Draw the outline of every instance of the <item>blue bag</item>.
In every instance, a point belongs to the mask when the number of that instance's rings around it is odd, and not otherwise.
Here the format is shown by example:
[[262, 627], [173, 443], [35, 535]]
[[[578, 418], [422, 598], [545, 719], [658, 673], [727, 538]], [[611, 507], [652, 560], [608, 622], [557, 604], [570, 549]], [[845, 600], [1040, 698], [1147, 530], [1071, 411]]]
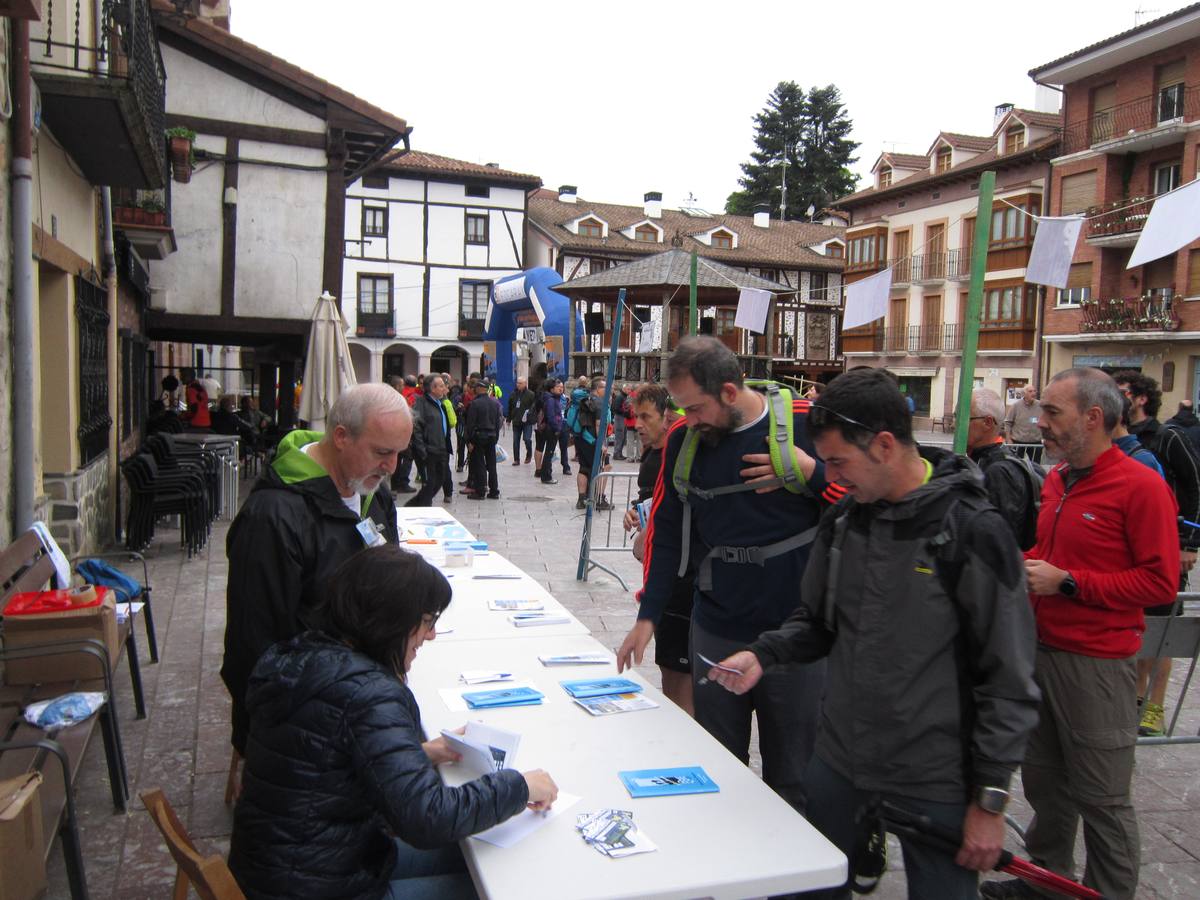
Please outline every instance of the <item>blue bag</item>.
[[116, 593], [118, 602], [129, 602], [141, 595], [142, 585], [137, 581], [104, 561], [97, 559], [87, 559], [78, 563], [76, 569], [88, 583], [108, 587]]

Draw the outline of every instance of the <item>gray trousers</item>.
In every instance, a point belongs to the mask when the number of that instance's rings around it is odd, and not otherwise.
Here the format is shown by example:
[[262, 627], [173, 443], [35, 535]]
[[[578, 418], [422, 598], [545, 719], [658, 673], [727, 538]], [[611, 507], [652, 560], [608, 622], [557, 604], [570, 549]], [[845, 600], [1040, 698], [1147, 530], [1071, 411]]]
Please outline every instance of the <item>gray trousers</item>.
[[757, 714], [763, 780], [797, 811], [803, 813], [805, 808], [804, 775], [813, 751], [825, 681], [825, 660], [809, 664], [792, 664], [770, 668], [753, 690], [737, 696], [716, 683], [699, 683], [709, 668], [696, 658], [697, 652], [717, 662], [745, 647], [745, 643], [726, 639], [706, 632], [698, 626], [693, 617], [691, 629], [695, 718], [717, 741], [744, 763], [748, 765], [752, 715]]
[[1074, 850], [1078, 824], [1082, 817], [1086, 861], [1083, 883], [1111, 900], [1134, 898], [1138, 882], [1140, 855], [1138, 825], [1130, 794], [1138, 720], [1136, 701], [1136, 667], [1133, 659], [1102, 659], [1038, 647], [1034, 676], [1042, 692], [1038, 725], [1031, 735], [1022, 769], [1024, 791], [1036, 814], [1026, 836], [1026, 849], [1035, 861], [1056, 873], [1074, 878]]

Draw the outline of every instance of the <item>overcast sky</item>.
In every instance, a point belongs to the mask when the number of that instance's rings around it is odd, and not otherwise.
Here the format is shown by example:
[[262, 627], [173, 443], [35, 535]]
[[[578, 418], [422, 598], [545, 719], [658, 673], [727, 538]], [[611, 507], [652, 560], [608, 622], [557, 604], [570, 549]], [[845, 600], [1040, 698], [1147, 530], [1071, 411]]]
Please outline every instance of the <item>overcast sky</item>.
[[577, 2], [443, 0], [419, 4], [388, 0], [232, 0], [232, 32], [409, 121], [413, 148], [535, 174], [549, 187], [576, 183], [582, 198], [617, 203], [640, 203], [645, 191], [660, 190], [668, 207], [683, 205], [690, 192], [700, 207], [720, 212], [753, 148], [753, 119], [778, 81], [839, 86], [859, 144], [856, 172], [865, 175], [882, 149], [924, 153], [940, 130], [990, 135], [995, 105], [1006, 101], [1031, 108], [1036, 97], [1027, 70], [1107, 37], [1145, 21], [1181, 7], [1179, 2], [1099, 0], [1010, 0], [986, 5], [860, 0], [855, 3], [756, 2], [686, 3], [664, 0]]

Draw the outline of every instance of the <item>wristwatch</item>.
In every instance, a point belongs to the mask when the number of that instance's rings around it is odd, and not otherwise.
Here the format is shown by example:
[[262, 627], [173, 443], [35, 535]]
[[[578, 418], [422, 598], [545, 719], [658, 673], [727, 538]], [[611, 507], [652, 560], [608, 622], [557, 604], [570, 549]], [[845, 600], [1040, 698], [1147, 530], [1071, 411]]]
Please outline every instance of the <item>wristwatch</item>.
[[1010, 799], [1009, 792], [998, 787], [983, 786], [976, 789], [975, 803], [986, 812], [997, 814], [1004, 814]]
[[1078, 587], [1077, 583], [1071, 574], [1067, 573], [1066, 577], [1062, 581], [1059, 586], [1059, 593], [1068, 598], [1074, 597], [1078, 592]]

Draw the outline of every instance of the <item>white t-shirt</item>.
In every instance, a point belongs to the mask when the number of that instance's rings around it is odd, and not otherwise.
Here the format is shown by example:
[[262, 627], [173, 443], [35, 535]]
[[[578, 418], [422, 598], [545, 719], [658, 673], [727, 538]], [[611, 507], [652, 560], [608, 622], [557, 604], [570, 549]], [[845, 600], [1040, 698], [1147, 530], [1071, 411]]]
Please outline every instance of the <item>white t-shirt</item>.
[[[351, 494], [353, 495], [340, 497], [344, 505], [356, 516], [361, 516], [361, 497], [356, 493]], [[312, 448], [316, 447], [318, 442], [312, 442], [303, 446], [300, 450], [311, 457], [312, 455]]]

